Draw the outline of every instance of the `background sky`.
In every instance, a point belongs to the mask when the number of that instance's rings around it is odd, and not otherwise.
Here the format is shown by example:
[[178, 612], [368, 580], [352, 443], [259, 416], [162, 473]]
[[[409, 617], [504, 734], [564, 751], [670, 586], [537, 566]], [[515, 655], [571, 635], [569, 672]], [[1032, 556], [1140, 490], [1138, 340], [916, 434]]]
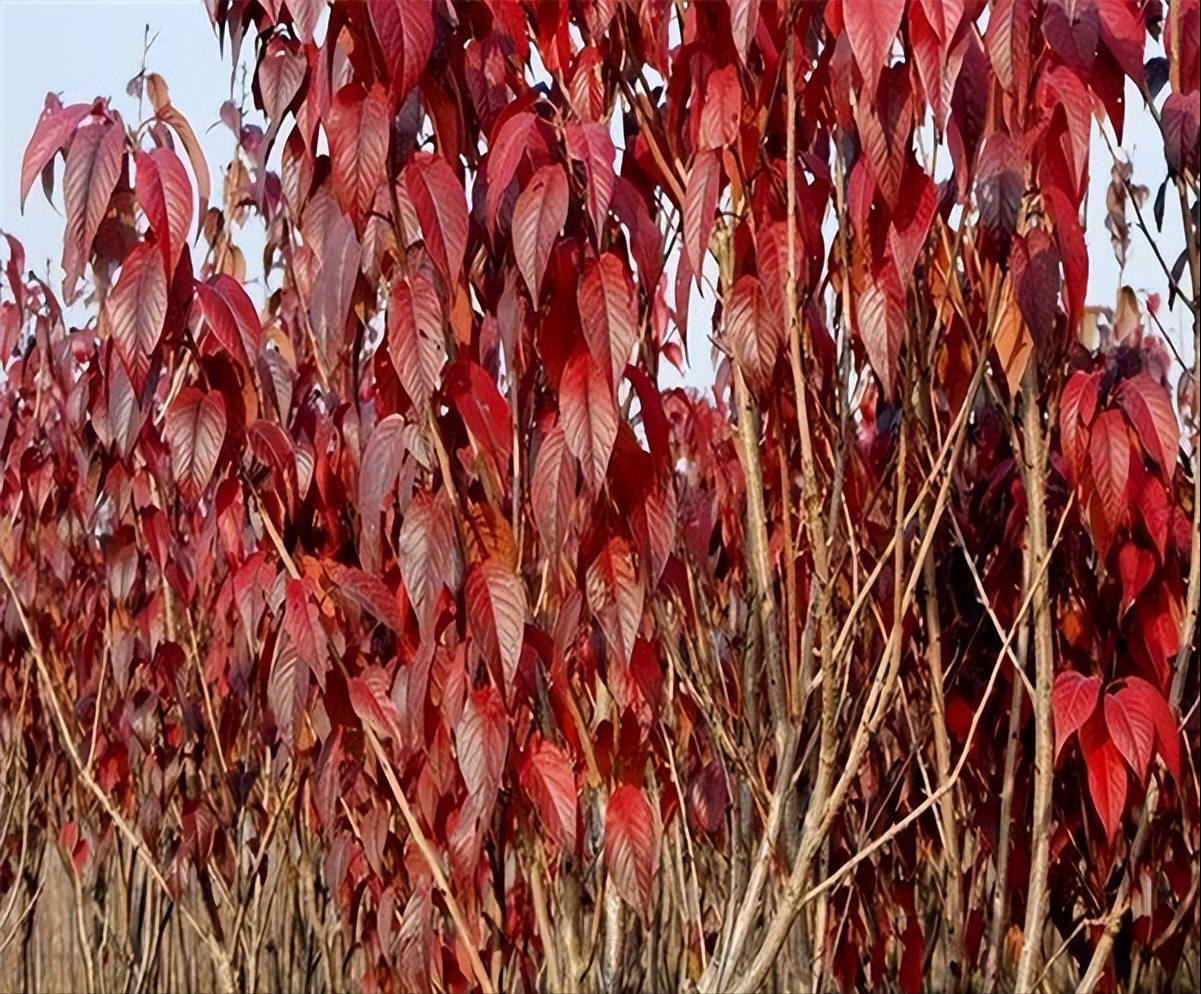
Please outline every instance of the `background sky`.
[[[201, 0], [132, 0], [120, 3], [109, 0], [0, 0], [0, 229], [19, 235], [26, 248], [29, 267], [51, 275], [50, 286], [61, 286], [61, 161], [56, 179], [55, 206], [48, 205], [36, 181], [22, 217], [19, 206], [20, 161], [48, 91], [58, 92], [65, 104], [107, 95], [129, 122], [137, 119], [137, 100], [125, 94], [126, 84], [141, 67], [146, 25], [155, 39], [147, 57], [147, 69], [161, 74], [169, 84], [173, 104], [189, 119], [205, 150], [212, 176], [214, 201], [220, 203], [221, 170], [234, 152], [234, 136], [218, 119], [220, 104], [232, 94], [229, 52], [222, 53]], [[1186, 310], [1179, 303], [1170, 314], [1166, 306], [1166, 279], [1131, 216], [1132, 242], [1125, 273], [1120, 272], [1104, 225], [1111, 154], [1095, 127], [1091, 157], [1091, 184], [1087, 207], [1087, 234], [1090, 251], [1089, 303], [1112, 307], [1121, 284], [1130, 284], [1141, 296], [1156, 291], [1165, 297], [1159, 317], [1187, 363], [1192, 361], [1194, 346]], [[1152, 199], [1165, 171], [1159, 135], [1132, 85], [1127, 88], [1128, 117], [1124, 148], [1135, 163], [1135, 182], [1148, 186]], [[713, 382], [709, 350], [711, 301], [694, 298], [690, 317], [689, 342], [692, 367], [684, 379], [690, 386], [707, 387]], [[1177, 200], [1170, 190], [1163, 234], [1156, 236], [1167, 264], [1172, 265], [1184, 244]], [[249, 231], [239, 241], [253, 272], [262, 239]], [[1163, 54], [1149, 39], [1147, 55]], [[232, 83], [236, 99], [241, 90], [241, 78]], [[1143, 215], [1152, 224], [1149, 201]], [[254, 52], [249, 38], [243, 52]]]

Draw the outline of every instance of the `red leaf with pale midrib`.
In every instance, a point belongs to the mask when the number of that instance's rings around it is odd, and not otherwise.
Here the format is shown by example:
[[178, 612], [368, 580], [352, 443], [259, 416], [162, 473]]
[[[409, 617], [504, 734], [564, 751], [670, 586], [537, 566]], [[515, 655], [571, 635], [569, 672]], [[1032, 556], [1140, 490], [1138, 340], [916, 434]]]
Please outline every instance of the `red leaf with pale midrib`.
[[618, 430], [618, 412], [604, 372], [587, 352], [576, 353], [567, 363], [560, 382], [559, 395], [560, 415], [568, 447], [579, 461], [592, 492], [596, 495], [603, 486]]
[[351, 84], [339, 90], [333, 99], [326, 121], [330, 150], [334, 190], [343, 211], [351, 217], [359, 231], [380, 185], [386, 180], [388, 147], [390, 134], [388, 104], [383, 88], [377, 84], [367, 94], [359, 84]]
[[610, 373], [610, 384], [615, 390], [638, 338], [638, 302], [626, 267], [616, 255], [606, 252], [597, 261], [587, 265], [580, 279], [578, 301], [581, 324], [591, 353], [597, 364]]
[[556, 164], [540, 168], [518, 198], [514, 208], [512, 223], [512, 236], [515, 258], [535, 306], [539, 303], [541, 284], [554, 242], [567, 219], [569, 204], [569, 192], [567, 179], [561, 167]]
[[1059, 755], [1066, 740], [1081, 727], [1095, 711], [1102, 681], [1097, 677], [1087, 677], [1075, 671], [1063, 671], [1056, 676], [1053, 687], [1051, 704], [1055, 737], [1055, 756]]
[[150, 363], [150, 358], [162, 333], [167, 310], [167, 277], [153, 246], [146, 242], [139, 242], [123, 262], [120, 276], [107, 302], [114, 340], [136, 387], [140, 389]]
[[1126, 509], [1125, 492], [1129, 474], [1130, 452], [1130, 443], [1125, 420], [1121, 412], [1116, 410], [1108, 410], [1099, 414], [1092, 427], [1089, 448], [1091, 470], [1104, 511], [1111, 527], [1115, 528], [1125, 519]]
[[604, 837], [606, 863], [612, 882], [623, 899], [637, 911], [644, 924], [649, 921], [653, 908], [653, 884], [658, 862], [658, 843], [653, 811], [642, 790], [629, 784], [621, 784], [611, 795], [606, 806]]
[[173, 468], [177, 484], [184, 499], [194, 501], [204, 492], [212, 476], [225, 439], [226, 419], [224, 400], [219, 392], [205, 393], [193, 386], [182, 390], [166, 415], [164, 436], [171, 450]]
[[522, 762], [519, 773], [519, 780], [523, 790], [532, 803], [542, 825], [558, 848], [569, 855], [575, 852], [577, 841], [577, 790], [572, 765], [560, 748], [536, 736]]

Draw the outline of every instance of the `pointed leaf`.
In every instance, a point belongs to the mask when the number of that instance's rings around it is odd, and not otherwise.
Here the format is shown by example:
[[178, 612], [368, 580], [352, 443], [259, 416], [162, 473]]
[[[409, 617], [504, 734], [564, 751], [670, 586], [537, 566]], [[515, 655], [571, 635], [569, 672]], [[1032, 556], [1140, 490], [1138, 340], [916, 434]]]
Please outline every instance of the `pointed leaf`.
[[1105, 718], [1111, 740], [1128, 763], [1140, 782], [1145, 782], [1155, 740], [1155, 720], [1146, 696], [1123, 686], [1115, 693], [1105, 695], [1103, 701]]
[[1090, 466], [1105, 513], [1111, 527], [1116, 527], [1124, 519], [1126, 511], [1125, 492], [1128, 479], [1130, 459], [1130, 441], [1124, 417], [1119, 410], [1107, 410], [1099, 414], [1093, 425], [1090, 440]]
[[153, 244], [140, 241], [124, 260], [120, 276], [107, 301], [114, 341], [134, 383], [140, 387], [149, 368], [150, 358], [162, 333], [167, 310], [167, 277]]
[[319, 611], [303, 581], [290, 578], [287, 583], [284, 627], [288, 637], [298, 656], [305, 662], [323, 690], [325, 686], [325, 678], [330, 668], [330, 652], [326, 633], [321, 621]]
[[193, 192], [189, 178], [181, 160], [170, 149], [156, 149], [148, 153], [137, 152], [135, 162], [136, 177], [135, 186], [136, 195], [162, 253], [165, 270], [168, 276], [173, 274], [181, 252], [186, 244], [193, 217]]
[[615, 150], [607, 124], [589, 123], [580, 124], [572, 122], [566, 125], [566, 144], [568, 155], [574, 160], [583, 163], [586, 180], [585, 193], [588, 211], [600, 242], [615, 184], [614, 160]]
[[1101, 683], [1099, 677], [1087, 677], [1075, 671], [1063, 671], [1056, 676], [1052, 692], [1052, 712], [1055, 737], [1055, 754], [1057, 759], [1064, 744], [1069, 737], [1080, 729], [1096, 709]]
[[518, 198], [514, 208], [512, 224], [512, 238], [516, 261], [535, 305], [540, 301], [541, 283], [553, 245], [567, 219], [569, 204], [569, 190], [566, 176], [559, 165], [549, 165], [540, 168]]
[[422, 640], [428, 640], [433, 632], [438, 597], [451, 578], [451, 566], [456, 539], [451, 507], [444, 492], [417, 491], [406, 511], [397, 542], [397, 558], [403, 580], [417, 620]]
[[464, 190], [450, 165], [440, 156], [418, 152], [404, 171], [406, 187], [420, 223], [423, 239], [431, 258], [449, 287], [458, 284], [467, 244], [469, 222]]
[[582, 328], [591, 353], [598, 366], [610, 373], [610, 385], [615, 389], [638, 341], [638, 304], [628, 271], [620, 259], [612, 253], [607, 252], [585, 268], [579, 284], [578, 303]]
[[713, 149], [706, 149], [697, 153], [687, 182], [683, 212], [684, 245], [698, 288], [701, 281], [704, 259], [707, 252], [718, 201], [722, 174], [720, 153]]
[[1178, 455], [1180, 424], [1174, 411], [1168, 390], [1145, 371], [1141, 371], [1132, 378], [1122, 381], [1118, 394], [1121, 405], [1136, 431], [1144, 449], [1161, 470], [1165, 482], [1170, 482], [1174, 476]]
[[579, 351], [569, 360], [564, 370], [559, 389], [560, 415], [568, 448], [578, 460], [593, 494], [598, 494], [603, 486], [618, 430], [618, 413], [605, 372], [586, 352]]
[[446, 352], [441, 302], [433, 286], [420, 273], [416, 272], [408, 279], [401, 277], [394, 280], [388, 302], [387, 321], [388, 351], [403, 387], [419, 411], [427, 411], [430, 399], [439, 386]]
[[521, 655], [527, 611], [525, 591], [521, 580], [506, 564], [495, 558], [488, 558], [476, 564], [469, 573], [466, 582], [466, 593], [471, 627], [477, 638], [490, 652], [494, 650], [501, 666], [507, 692], [511, 694]]
[[493, 686], [489, 685], [471, 692], [464, 703], [462, 714], [455, 730], [456, 750], [461, 771], [466, 784], [469, 798], [477, 803], [481, 811], [490, 810], [502, 780], [509, 742], [509, 721], [503, 699]]
[[169, 410], [165, 419], [164, 436], [171, 451], [172, 467], [181, 494], [186, 501], [195, 501], [206, 489], [215, 468], [225, 439], [226, 425], [225, 405], [221, 394], [215, 391], [206, 394], [193, 386], [181, 391]]
[[351, 84], [340, 89], [333, 97], [326, 123], [329, 142], [334, 190], [341, 208], [354, 222], [357, 230], [361, 230], [378, 188], [385, 182], [387, 175], [387, 159], [390, 131], [388, 101], [383, 88], [378, 84], [365, 94], [361, 85]]
[[642, 790], [629, 784], [621, 784], [610, 796], [605, 813], [604, 841], [606, 864], [612, 882], [623, 899], [637, 911], [644, 924], [649, 922], [653, 909], [653, 885], [659, 857], [659, 851], [654, 814]]
[[124, 143], [123, 129], [112, 120], [83, 125], [76, 130], [67, 159], [64, 181], [66, 224], [63, 261], [65, 295], [71, 299], [94, 239], [120, 175]]
[[551, 841], [565, 854], [574, 854], [577, 842], [577, 789], [572, 765], [564, 753], [555, 745], [536, 736], [522, 762], [518, 777], [521, 787], [529, 799]]
[[1121, 753], [1108, 736], [1106, 724], [1098, 712], [1082, 728], [1080, 734], [1081, 750], [1086, 764], [1090, 796], [1104, 828], [1111, 844], [1121, 826], [1127, 791], [1127, 775], [1126, 766]]

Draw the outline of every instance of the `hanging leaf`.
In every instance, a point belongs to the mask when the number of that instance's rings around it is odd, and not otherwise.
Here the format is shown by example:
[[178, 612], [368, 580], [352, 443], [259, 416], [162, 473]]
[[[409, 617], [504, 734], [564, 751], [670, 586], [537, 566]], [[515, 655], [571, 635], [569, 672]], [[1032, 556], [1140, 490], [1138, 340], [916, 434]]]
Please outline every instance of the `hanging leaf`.
[[193, 218], [193, 194], [190, 181], [180, 159], [169, 149], [157, 149], [148, 153], [138, 152], [135, 159], [135, 185], [137, 200], [143, 211], [161, 251], [166, 274], [173, 275], [180, 254], [186, 245]]
[[567, 219], [569, 203], [569, 192], [567, 179], [560, 165], [551, 165], [540, 168], [519, 197], [514, 208], [512, 226], [512, 235], [515, 258], [533, 302], [536, 306], [540, 300], [541, 283], [553, 245]]
[[581, 325], [592, 356], [599, 367], [608, 373], [611, 387], [615, 390], [639, 337], [638, 304], [628, 271], [620, 259], [612, 253], [604, 253], [598, 260], [587, 265], [580, 279], [578, 298]]
[[1107, 839], [1112, 842], [1120, 829], [1126, 800], [1127, 784], [1126, 766], [1121, 753], [1108, 736], [1105, 722], [1098, 710], [1080, 729], [1080, 744], [1086, 766], [1090, 796], [1094, 807], [1106, 832]]
[[419, 412], [427, 411], [432, 396], [438, 389], [446, 353], [441, 303], [433, 286], [419, 273], [413, 273], [409, 279], [397, 278], [393, 282], [388, 302], [387, 319], [387, 333], [388, 351], [402, 385]]
[[561, 549], [567, 534], [576, 493], [577, 467], [576, 462], [567, 445], [562, 427], [556, 424], [544, 438], [538, 451], [531, 481], [530, 500], [534, 519], [548, 555], [554, 555]]
[[460, 769], [467, 787], [468, 797], [479, 805], [479, 810], [486, 812], [490, 810], [502, 781], [508, 749], [509, 722], [503, 699], [493, 686], [489, 685], [471, 692], [464, 703], [462, 714], [455, 729], [456, 750]]
[[397, 541], [397, 559], [403, 581], [416, 617], [423, 642], [428, 640], [433, 633], [437, 601], [444, 587], [452, 581], [452, 563], [456, 539], [452, 508], [443, 492], [417, 491], [406, 510]]
[[1144, 370], [1122, 382], [1117, 393], [1122, 407], [1137, 433], [1144, 450], [1157, 465], [1165, 483], [1170, 483], [1175, 474], [1179, 444], [1180, 426], [1168, 390]]
[[568, 155], [574, 160], [583, 164], [585, 177], [585, 193], [588, 212], [592, 220], [599, 245], [601, 240], [615, 183], [614, 162], [615, 150], [607, 125], [600, 123], [578, 124], [570, 121], [566, 126], [566, 144]]
[[391, 83], [392, 107], [400, 107], [416, 85], [429, 60], [435, 36], [432, 0], [375, 0], [365, 6], [388, 67]]
[[397, 413], [384, 418], [369, 435], [363, 455], [359, 479], [358, 508], [360, 519], [359, 553], [364, 569], [375, 573], [380, 568], [380, 517], [384, 509], [384, 499], [395, 486], [406, 449], [404, 419]]
[[316, 605], [305, 582], [297, 579], [289, 579], [287, 584], [284, 626], [289, 640], [298, 656], [307, 665], [320, 686], [324, 691], [326, 676], [330, 668], [330, 653], [327, 636]]
[[897, 370], [905, 328], [904, 292], [901, 287], [894, 267], [881, 266], [874, 270], [858, 297], [856, 311], [859, 332], [872, 367], [879, 378], [886, 398], [893, 398], [895, 388], [894, 377]]
[[121, 170], [125, 134], [120, 125], [110, 120], [81, 125], [75, 132], [68, 155], [64, 179], [66, 226], [62, 267], [64, 271], [64, 294], [70, 300], [73, 296], [101, 221], [105, 214]]
[[721, 179], [721, 166], [720, 153], [713, 149], [704, 149], [696, 155], [687, 183], [683, 213], [684, 246], [698, 287], [700, 286], [704, 260], [708, 247], [718, 201]]
[[193, 386], [181, 391], [169, 409], [165, 421], [164, 436], [170, 449], [174, 476], [181, 495], [187, 501], [194, 502], [206, 489], [214, 471], [225, 439], [226, 425], [225, 404], [220, 392], [205, 393]]
[[656, 827], [653, 812], [641, 789], [623, 783], [614, 790], [608, 801], [605, 812], [604, 840], [606, 864], [612, 882], [623, 899], [636, 910], [645, 926], [649, 923], [653, 910], [653, 885], [659, 857]]
[[1055, 737], [1055, 754], [1057, 759], [1064, 744], [1071, 735], [1080, 729], [1096, 709], [1102, 681], [1097, 677], [1086, 677], [1078, 672], [1069, 670], [1059, 673], [1055, 679], [1052, 692], [1052, 712]]
[[522, 649], [527, 608], [524, 587], [519, 577], [506, 565], [496, 558], [488, 558], [476, 564], [467, 575], [465, 586], [472, 631], [491, 656], [500, 663], [507, 693], [511, 695]]
[[1145, 696], [1124, 686], [1114, 693], [1106, 694], [1103, 699], [1105, 720], [1111, 740], [1128, 763], [1140, 782], [1145, 783], [1155, 740], [1155, 720]]
[[421, 233], [430, 256], [449, 288], [458, 283], [468, 240], [468, 216], [463, 189], [450, 165], [440, 156], [418, 152], [403, 173], [409, 195], [421, 226]]
[[124, 260], [120, 277], [107, 302], [113, 338], [134, 384], [140, 389], [149, 368], [150, 360], [162, 333], [167, 310], [167, 278], [153, 245], [146, 242], [139, 242]]
[[377, 190], [387, 180], [387, 159], [390, 132], [388, 102], [383, 88], [377, 84], [366, 92], [356, 83], [341, 88], [334, 96], [326, 123], [329, 140], [334, 192], [342, 209], [353, 221], [357, 232], [362, 232], [366, 215], [372, 204]]
[[877, 0], [871, 3], [849, 2], [843, 4], [843, 15], [846, 29], [857, 64], [864, 77], [864, 96], [869, 103], [875, 100], [880, 74], [890, 60], [890, 54], [900, 26], [905, 7], [905, 0]]
[[596, 495], [603, 486], [618, 430], [618, 413], [607, 378], [607, 370], [600, 368], [588, 353], [579, 350], [567, 363], [560, 382], [559, 395], [560, 414], [567, 446], [579, 462], [591, 490]]
[[82, 103], [63, 106], [55, 94], [47, 93], [43, 111], [36, 124], [34, 132], [23, 154], [20, 176], [20, 194], [19, 205], [22, 212], [29, 192], [36, 177], [50, 164], [57, 153], [68, 145], [77, 128], [93, 109], [93, 105]]
[[1115, 527], [1124, 520], [1126, 513], [1125, 492], [1129, 474], [1130, 456], [1130, 442], [1125, 420], [1120, 410], [1107, 410], [1098, 415], [1092, 427], [1089, 449], [1091, 470], [1105, 514], [1111, 526]]
[[577, 789], [572, 765], [560, 748], [536, 736], [519, 767], [519, 780], [551, 842], [566, 855], [574, 855], [577, 845]]
[[600, 621], [609, 650], [623, 666], [628, 664], [642, 619], [645, 591], [635, 568], [630, 548], [626, 540], [616, 535], [606, 543], [589, 566], [586, 575], [586, 590], [589, 606]]

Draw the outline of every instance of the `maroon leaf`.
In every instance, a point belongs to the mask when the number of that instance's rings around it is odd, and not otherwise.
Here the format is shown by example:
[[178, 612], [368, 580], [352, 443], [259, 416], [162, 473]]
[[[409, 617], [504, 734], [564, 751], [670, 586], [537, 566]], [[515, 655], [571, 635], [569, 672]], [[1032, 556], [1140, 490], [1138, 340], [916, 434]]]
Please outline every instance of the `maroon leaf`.
[[1052, 712], [1056, 746], [1055, 751], [1057, 759], [1064, 744], [1071, 735], [1079, 730], [1095, 710], [1102, 681], [1097, 677], [1087, 677], [1075, 671], [1063, 671], [1056, 676], [1052, 692]]
[[387, 160], [390, 130], [388, 102], [382, 86], [376, 85], [366, 94], [359, 84], [351, 84], [340, 89], [333, 98], [326, 123], [330, 149], [334, 190], [341, 208], [354, 222], [360, 232], [377, 190], [387, 179]]
[[1141, 713], [1149, 714], [1154, 727], [1159, 752], [1172, 776], [1179, 785], [1182, 777], [1180, 739], [1180, 730], [1171, 708], [1159, 689], [1146, 680], [1136, 677], [1130, 677], [1125, 680], [1125, 685], [1120, 692], [1127, 703]]
[[741, 366], [753, 389], [762, 390], [768, 387], [783, 340], [782, 329], [769, 308], [759, 279], [745, 275], [735, 283], [727, 298], [725, 311], [726, 341], [733, 356]]
[[280, 646], [271, 668], [267, 684], [268, 701], [280, 738], [291, 748], [294, 744], [308, 694], [309, 685], [309, 670], [300, 660], [294, 647], [290, 643]]
[[63, 262], [64, 278], [64, 293], [68, 299], [72, 298], [97, 231], [106, 211], [121, 170], [124, 142], [123, 128], [110, 120], [80, 126], [75, 133], [68, 156], [64, 179], [64, 192], [66, 219]]
[[1154, 574], [1156, 564], [1154, 555], [1132, 543], [1125, 543], [1119, 551], [1119, 573], [1123, 587], [1122, 612], [1127, 611]]
[[558, 555], [565, 540], [570, 522], [571, 509], [575, 501], [577, 472], [575, 460], [568, 448], [562, 427], [556, 424], [546, 435], [539, 448], [532, 475], [530, 496], [534, 519], [548, 556]]
[[867, 102], [874, 102], [881, 70], [889, 63], [889, 56], [900, 26], [905, 7], [905, 0], [878, 0], [871, 3], [854, 2], [844, 3], [843, 14], [846, 29], [856, 61], [864, 77], [865, 83], [863, 92]]
[[1178, 452], [1180, 427], [1168, 390], [1144, 370], [1132, 377], [1121, 382], [1118, 393], [1121, 406], [1135, 429], [1145, 451], [1160, 469], [1165, 482], [1171, 482], [1175, 473]]
[[1069, 66], [1087, 72], [1091, 67], [1096, 54], [1100, 31], [1100, 23], [1096, 0], [1048, 0], [1043, 16], [1042, 29], [1049, 45]]
[[443, 589], [452, 579], [452, 564], [456, 539], [452, 508], [444, 492], [417, 491], [407, 508], [397, 541], [397, 560], [404, 583], [417, 620], [422, 639], [427, 640], [433, 633], [437, 600]]
[[384, 509], [384, 499], [395, 485], [406, 449], [404, 438], [406, 425], [401, 415], [393, 413], [379, 422], [369, 437], [363, 454], [359, 479], [358, 508], [360, 519], [359, 553], [364, 568], [369, 572], [377, 572], [380, 565], [380, 517]]
[[606, 543], [589, 566], [586, 575], [586, 590], [589, 606], [600, 621], [609, 650], [622, 666], [628, 664], [641, 623], [645, 593], [643, 585], [635, 569], [630, 547], [623, 537], [615, 536]]
[[249, 358], [257, 358], [260, 350], [261, 326], [256, 308], [240, 283], [226, 274], [218, 274], [205, 283], [196, 283], [196, 295], [206, 322], [222, 346], [242, 368], [248, 368]]
[[856, 316], [860, 335], [873, 369], [879, 377], [885, 396], [891, 398], [894, 394], [894, 375], [897, 369], [905, 328], [904, 294], [894, 267], [877, 267], [857, 298]]
[[377, 664], [365, 668], [360, 676], [350, 678], [347, 683], [351, 706], [362, 722], [380, 738], [391, 738], [393, 742], [399, 744], [404, 740], [400, 730], [400, 715], [389, 695], [391, 680], [387, 672]]
[[502, 197], [515, 176], [520, 162], [528, 147], [538, 135], [537, 119], [533, 113], [527, 111], [512, 115], [503, 122], [490, 145], [484, 172], [487, 182], [487, 192], [485, 206], [485, 219], [490, 231], [495, 231], [497, 214]]
[[567, 218], [569, 203], [569, 190], [566, 176], [559, 165], [551, 165], [540, 168], [519, 197], [514, 208], [512, 227], [512, 238], [516, 261], [535, 305], [540, 301], [541, 280], [545, 272], [551, 249]]
[[495, 558], [488, 558], [476, 564], [466, 578], [466, 594], [472, 630], [483, 645], [494, 651], [501, 666], [506, 690], [511, 693], [521, 654], [527, 610], [525, 591], [521, 579], [506, 565]]
[[710, 234], [714, 223], [722, 175], [720, 153], [713, 149], [706, 149], [697, 153], [687, 183], [683, 213], [684, 246], [698, 287], [701, 280], [704, 258], [708, 250]]
[[408, 280], [402, 277], [394, 280], [388, 302], [387, 321], [388, 350], [402, 385], [418, 410], [422, 412], [428, 409], [430, 398], [438, 388], [446, 355], [441, 302], [433, 286], [419, 273], [414, 273]]
[[177, 485], [183, 498], [188, 501], [194, 501], [205, 491], [214, 471], [225, 439], [226, 423], [225, 405], [221, 394], [215, 391], [206, 394], [196, 387], [189, 387], [181, 391], [167, 413], [164, 434], [171, 452], [172, 466]]
[[393, 107], [399, 107], [416, 85], [429, 59], [435, 36], [432, 0], [376, 0], [367, 6], [373, 28], [389, 69]]
[[1021, 145], [1003, 131], [994, 131], [986, 140], [980, 151], [975, 188], [981, 223], [993, 239], [1006, 245], [1015, 232], [1019, 209], [1025, 186], [1023, 174], [1024, 165]]
[[1121, 753], [1108, 736], [1106, 723], [1098, 711], [1080, 729], [1080, 745], [1087, 769], [1089, 790], [1094, 808], [1097, 812], [1105, 829], [1108, 841], [1112, 842], [1120, 828], [1126, 799], [1127, 785], [1126, 766]]
[[482, 812], [490, 810], [502, 780], [508, 748], [509, 722], [503, 699], [493, 686], [489, 685], [471, 692], [464, 703], [462, 714], [455, 730], [456, 749], [460, 768], [467, 788], [469, 798], [476, 802]]
[[310, 310], [310, 318], [316, 343], [329, 369], [339, 364], [344, 346], [345, 326], [360, 265], [361, 249], [352, 224], [347, 217], [338, 214], [324, 235], [321, 267], [313, 286]]
[[57, 96], [48, 92], [43, 110], [23, 155], [20, 177], [20, 208], [23, 212], [28, 193], [35, 179], [52, 160], [55, 155], [68, 144], [78, 125], [92, 110], [92, 104], [79, 103], [63, 107]]
[[466, 359], [459, 359], [447, 369], [444, 378], [444, 390], [478, 445], [493, 461], [502, 474], [506, 473], [511, 459], [513, 442], [511, 416], [507, 400], [501, 395], [494, 380], [479, 364]]
[[604, 840], [606, 864], [612, 882], [623, 899], [635, 909], [646, 926], [653, 912], [653, 885], [659, 857], [656, 827], [653, 811], [642, 790], [629, 784], [623, 784], [614, 790], [607, 803], [605, 814]]
[[167, 276], [173, 275], [181, 252], [186, 244], [193, 217], [193, 192], [189, 178], [181, 160], [170, 149], [157, 149], [147, 153], [137, 152], [135, 162], [136, 176], [135, 183], [136, 195], [161, 251]]
[[1021, 239], [1014, 241], [1011, 262], [1018, 306], [1038, 348], [1049, 346], [1055, 327], [1060, 283], [1059, 254], [1055, 244], [1045, 232], [1038, 228], [1033, 228]]
[[330, 577], [340, 594], [398, 634], [403, 632], [403, 620], [398, 609], [396, 597], [380, 577], [336, 562], [330, 562], [325, 564]]
[[288, 637], [297, 654], [308, 666], [321, 688], [325, 690], [325, 679], [330, 667], [330, 651], [325, 630], [320, 619], [320, 614], [305, 582], [297, 579], [289, 579], [287, 584], [284, 626]]
[[1172, 92], [1167, 98], [1161, 112], [1165, 154], [1169, 167], [1174, 174], [1183, 174], [1186, 170], [1196, 174], [1201, 153], [1197, 150], [1201, 137], [1201, 112], [1195, 92], [1191, 93]]
[[579, 462], [593, 494], [598, 494], [603, 486], [618, 430], [618, 413], [607, 378], [607, 371], [598, 365], [587, 352], [579, 351], [567, 363], [560, 382], [559, 395], [560, 414], [567, 446]]
[[556, 745], [536, 737], [520, 763], [519, 781], [551, 840], [563, 853], [574, 854], [577, 842], [577, 788], [571, 763]]
[[149, 367], [150, 359], [162, 333], [167, 310], [167, 276], [153, 245], [146, 242], [139, 242], [124, 260], [120, 276], [107, 302], [113, 338], [134, 384], [140, 388]]
[[734, 144], [738, 138], [742, 107], [742, 96], [737, 69], [733, 65], [710, 73], [705, 83], [699, 130], [699, 144], [701, 148], [720, 149]]
[[1099, 414], [1093, 425], [1089, 444], [1090, 467], [1104, 511], [1112, 528], [1123, 522], [1126, 513], [1125, 492], [1128, 479], [1130, 460], [1130, 443], [1128, 431], [1122, 412], [1117, 410], [1108, 410]]
[[583, 164], [586, 179], [585, 192], [588, 211], [593, 222], [599, 244], [602, 235], [615, 183], [614, 162], [615, 150], [607, 125], [600, 123], [579, 124], [572, 122], [566, 125], [566, 144], [568, 155]]
[[419, 152], [403, 171], [407, 189], [418, 218], [427, 250], [443, 278], [451, 287], [458, 282], [467, 245], [469, 223], [463, 188], [451, 167], [442, 157]]
[[616, 255], [606, 252], [596, 261], [587, 265], [580, 279], [578, 301], [581, 323], [589, 349], [598, 366], [610, 374], [610, 385], [616, 389], [639, 336], [637, 298], [626, 267]]
[[1114, 693], [1106, 694], [1103, 700], [1105, 718], [1110, 737], [1117, 748], [1141, 782], [1145, 782], [1155, 740], [1155, 721], [1146, 695], [1123, 687]]
[[746, 66], [751, 43], [755, 37], [757, 26], [760, 0], [728, 0], [730, 8], [731, 35], [742, 64]]

